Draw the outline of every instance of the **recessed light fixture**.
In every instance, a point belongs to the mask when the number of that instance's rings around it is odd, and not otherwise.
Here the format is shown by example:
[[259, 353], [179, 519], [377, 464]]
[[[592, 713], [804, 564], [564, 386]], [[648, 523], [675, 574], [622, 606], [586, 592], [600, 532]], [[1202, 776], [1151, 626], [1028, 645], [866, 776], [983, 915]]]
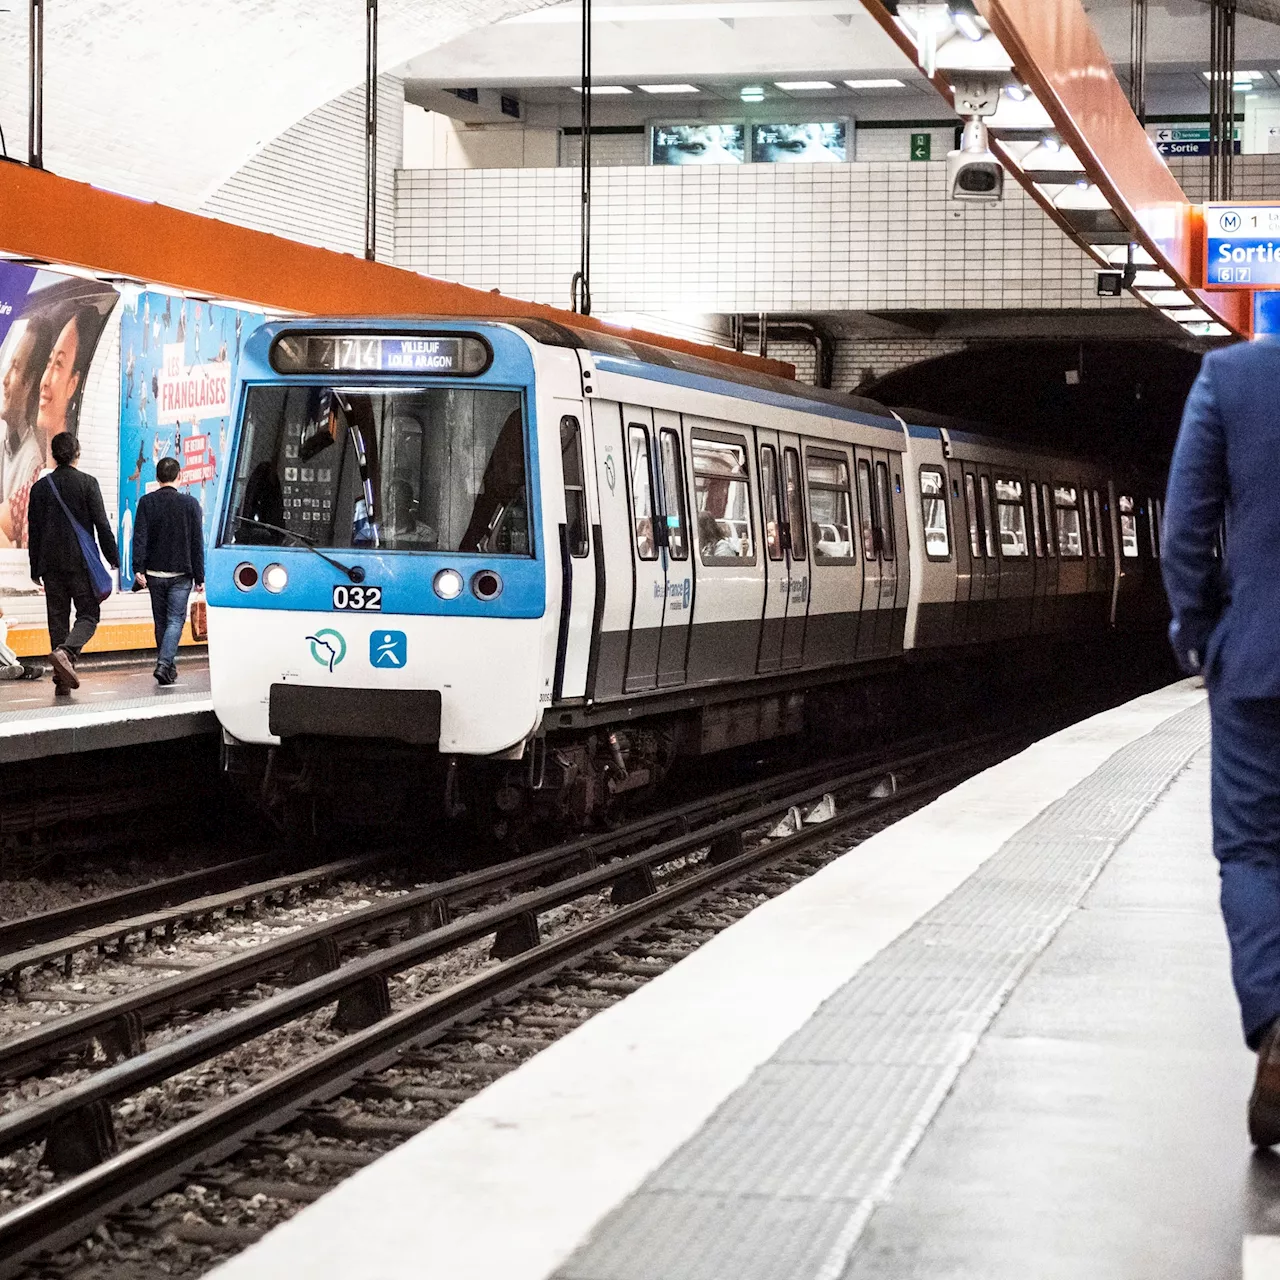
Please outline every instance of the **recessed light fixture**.
[[1025, 85], [1017, 84], [1011, 84], [1004, 87], [1004, 94], [1013, 101], [1020, 102], [1026, 101], [1030, 95], [1030, 91]]
[[958, 31], [970, 41], [980, 42], [986, 34], [979, 24], [979, 16], [972, 0], [947, 0], [948, 16]]
[[665, 94], [695, 94], [700, 92], [697, 86], [689, 84], [660, 84], [656, 85], [643, 85], [637, 86], [645, 93], [658, 95]]
[[[591, 96], [604, 95], [630, 95], [631, 89], [621, 86], [615, 86], [607, 85], [599, 86], [593, 85], [590, 90]], [[574, 92], [583, 93], [581, 86], [572, 86]]]
[[876, 79], [850, 79], [843, 82], [848, 88], [856, 90], [863, 90], [897, 88], [905, 88], [905, 83], [899, 79], [889, 78]]
[[785, 92], [831, 90], [836, 87], [832, 82], [824, 80], [814, 80], [812, 81], [800, 81], [774, 82], [776, 87]]
[[765, 95], [763, 87], [759, 86], [745, 86], [740, 91], [740, 99], [745, 102], [760, 102], [764, 100]]

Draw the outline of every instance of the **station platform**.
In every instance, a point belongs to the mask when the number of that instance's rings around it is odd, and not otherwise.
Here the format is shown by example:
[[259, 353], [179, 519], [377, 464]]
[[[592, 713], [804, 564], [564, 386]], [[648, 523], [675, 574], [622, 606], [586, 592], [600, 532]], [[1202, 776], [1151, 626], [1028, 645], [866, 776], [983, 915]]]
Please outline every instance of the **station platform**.
[[50, 675], [40, 680], [0, 681], [0, 765], [75, 753], [157, 742], [215, 732], [218, 727], [211, 700], [207, 657], [202, 653], [183, 652], [179, 659], [179, 678], [175, 684], [160, 688], [153, 678], [154, 656], [84, 658], [78, 670], [82, 686], [66, 696], [56, 696]]
[[1280, 1277], [1280, 1157], [1252, 1153], [1244, 1122], [1254, 1063], [1239, 1030], [1210, 845], [1207, 706], [1203, 690], [1185, 681], [1068, 728], [959, 786], [760, 908], [618, 1005], [603, 1012], [302, 1212], [215, 1273], [220, 1280], [398, 1280], [436, 1275], [458, 1280], [1015, 1280], [1189, 1280]]

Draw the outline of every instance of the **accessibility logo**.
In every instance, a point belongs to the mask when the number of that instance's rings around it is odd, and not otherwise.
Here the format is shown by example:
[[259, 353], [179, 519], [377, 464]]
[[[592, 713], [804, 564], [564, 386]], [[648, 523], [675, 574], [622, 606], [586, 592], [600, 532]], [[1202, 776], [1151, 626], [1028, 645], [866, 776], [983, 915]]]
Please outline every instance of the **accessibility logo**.
[[310, 646], [311, 656], [316, 663], [326, 666], [330, 674], [343, 661], [347, 653], [347, 644], [341, 633], [331, 628], [325, 628], [305, 637]]

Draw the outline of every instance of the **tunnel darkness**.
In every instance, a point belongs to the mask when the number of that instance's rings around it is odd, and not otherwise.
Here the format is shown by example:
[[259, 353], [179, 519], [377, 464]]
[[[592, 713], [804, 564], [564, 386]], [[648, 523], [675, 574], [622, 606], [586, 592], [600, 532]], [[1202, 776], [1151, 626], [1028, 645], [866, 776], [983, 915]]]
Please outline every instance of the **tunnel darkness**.
[[1119, 462], [1167, 465], [1187, 394], [1200, 366], [1200, 355], [1169, 343], [1147, 340], [1029, 341], [974, 342], [967, 349], [899, 370], [859, 388], [859, 393], [900, 410], [915, 409], [962, 419], [990, 435], [1050, 449], [1110, 458]]

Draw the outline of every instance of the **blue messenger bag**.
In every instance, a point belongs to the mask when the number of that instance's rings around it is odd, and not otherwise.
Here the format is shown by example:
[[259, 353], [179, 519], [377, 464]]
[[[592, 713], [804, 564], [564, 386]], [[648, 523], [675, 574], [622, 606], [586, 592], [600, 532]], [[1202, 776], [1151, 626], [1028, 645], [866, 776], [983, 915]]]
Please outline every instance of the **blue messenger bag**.
[[99, 602], [106, 600], [113, 592], [114, 582], [110, 572], [103, 563], [94, 536], [83, 528], [70, 511], [52, 478], [49, 476], [49, 484], [59, 504], [73, 527], [84, 558], [92, 587]]

